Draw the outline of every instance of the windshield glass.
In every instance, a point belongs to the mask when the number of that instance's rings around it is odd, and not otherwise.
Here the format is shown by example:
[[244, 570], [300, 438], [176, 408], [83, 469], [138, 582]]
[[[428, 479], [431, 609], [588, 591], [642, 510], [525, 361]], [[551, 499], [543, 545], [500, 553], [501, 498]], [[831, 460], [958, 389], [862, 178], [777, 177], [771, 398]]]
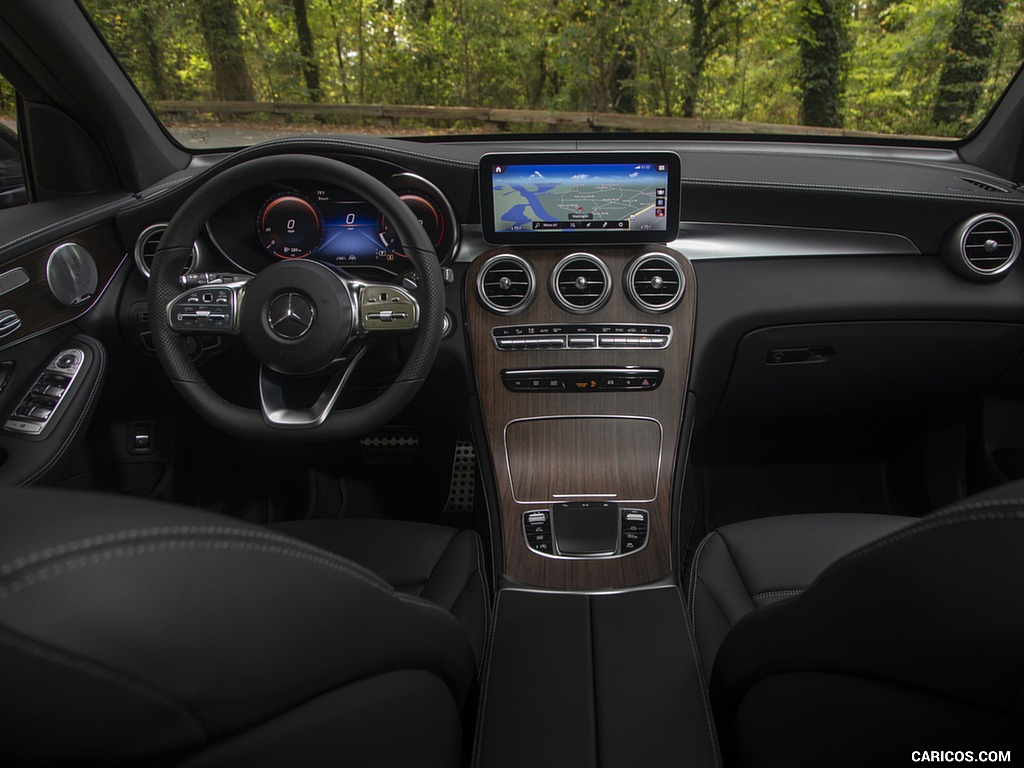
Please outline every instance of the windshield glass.
[[1024, 4], [1016, 0], [374, 0], [82, 0], [84, 5], [144, 97], [179, 141], [190, 147], [236, 146], [282, 135], [337, 132], [401, 135], [607, 131], [959, 138], [973, 131], [1015, 73], [1024, 44]]

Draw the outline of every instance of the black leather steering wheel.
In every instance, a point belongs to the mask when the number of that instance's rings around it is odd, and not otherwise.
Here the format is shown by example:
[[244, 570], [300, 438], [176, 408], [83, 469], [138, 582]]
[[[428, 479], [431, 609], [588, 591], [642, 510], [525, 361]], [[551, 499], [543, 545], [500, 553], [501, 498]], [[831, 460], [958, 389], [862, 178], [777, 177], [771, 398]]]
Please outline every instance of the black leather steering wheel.
[[[170, 221], [154, 259], [147, 296], [151, 331], [158, 358], [177, 391], [206, 420], [230, 434], [249, 439], [339, 439], [359, 436], [384, 423], [412, 399], [432, 366], [439, 347], [444, 310], [443, 279], [435, 251], [413, 213], [392, 190], [369, 174], [339, 161], [311, 155], [278, 155], [246, 161], [224, 170], [193, 193]], [[282, 261], [271, 265], [254, 277], [239, 275], [195, 276], [183, 282], [181, 275], [191, 255], [192, 247], [208, 217], [227, 201], [264, 183], [288, 179], [302, 179], [343, 187], [380, 209], [395, 229], [417, 275], [416, 289], [353, 280], [322, 264], [303, 260]], [[260, 365], [260, 410], [245, 408], [225, 400], [206, 383], [186, 350], [185, 336], [190, 333], [240, 335]], [[369, 335], [416, 331], [409, 358], [393, 383], [378, 397], [362, 406], [334, 411], [333, 406], [364, 352]], [[294, 408], [284, 393], [291, 378], [316, 375], [328, 380], [319, 398], [310, 407]]]

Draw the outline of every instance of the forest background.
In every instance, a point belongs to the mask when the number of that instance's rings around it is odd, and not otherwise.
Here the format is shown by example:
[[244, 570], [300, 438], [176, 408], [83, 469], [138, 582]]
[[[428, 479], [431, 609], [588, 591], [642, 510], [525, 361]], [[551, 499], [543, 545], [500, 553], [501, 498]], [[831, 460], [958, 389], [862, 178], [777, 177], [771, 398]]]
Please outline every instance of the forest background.
[[[1012, 77], [1024, 55], [1024, 0], [481, 0], [83, 0], [84, 5], [143, 94], [152, 102], [207, 102], [434, 105], [697, 118], [755, 124], [804, 125], [901, 135], [964, 136], [976, 126]], [[306, 119], [323, 123], [345, 119], [309, 110]]]

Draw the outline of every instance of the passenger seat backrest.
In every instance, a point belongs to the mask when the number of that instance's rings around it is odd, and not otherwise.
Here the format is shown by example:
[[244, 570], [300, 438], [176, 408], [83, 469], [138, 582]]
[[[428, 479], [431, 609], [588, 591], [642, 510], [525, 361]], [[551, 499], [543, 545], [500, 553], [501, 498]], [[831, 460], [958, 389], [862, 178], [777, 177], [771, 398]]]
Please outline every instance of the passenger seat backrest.
[[1024, 747], [1024, 498], [984, 498], [945, 509], [854, 551], [828, 568], [800, 597], [754, 611], [741, 619], [725, 638], [715, 662], [709, 689], [727, 765], [876, 765], [908, 762], [913, 749], [1007, 749]]

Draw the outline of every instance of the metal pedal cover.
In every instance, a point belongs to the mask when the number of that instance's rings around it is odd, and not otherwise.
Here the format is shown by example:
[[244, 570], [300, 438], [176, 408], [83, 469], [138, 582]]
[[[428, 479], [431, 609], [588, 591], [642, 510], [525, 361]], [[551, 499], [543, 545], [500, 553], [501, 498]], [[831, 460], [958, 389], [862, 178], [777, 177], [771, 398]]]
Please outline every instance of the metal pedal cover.
[[443, 515], [472, 512], [474, 504], [476, 461], [474, 444], [470, 441], [461, 439], [456, 441], [448, 499]]
[[363, 459], [369, 464], [379, 465], [386, 464], [408, 464], [415, 463], [418, 455], [419, 445], [418, 433], [414, 430], [406, 429], [389, 429], [360, 439], [360, 448]]

